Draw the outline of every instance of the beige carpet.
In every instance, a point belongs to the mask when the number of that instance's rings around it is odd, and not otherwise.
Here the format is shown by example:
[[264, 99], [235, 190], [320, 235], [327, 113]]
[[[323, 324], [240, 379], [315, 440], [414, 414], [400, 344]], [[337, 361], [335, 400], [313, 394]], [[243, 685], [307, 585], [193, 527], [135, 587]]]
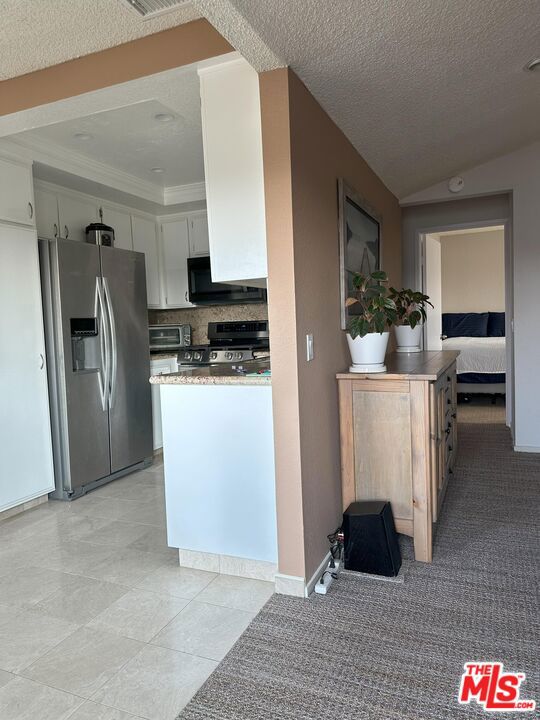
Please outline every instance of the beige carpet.
[[482, 397], [477, 396], [471, 398], [470, 403], [460, 403], [457, 410], [458, 416], [458, 422], [462, 423], [487, 424], [505, 424], [506, 420], [505, 414], [506, 410], [503, 400], [498, 397], [495, 405], [491, 404], [491, 397]]

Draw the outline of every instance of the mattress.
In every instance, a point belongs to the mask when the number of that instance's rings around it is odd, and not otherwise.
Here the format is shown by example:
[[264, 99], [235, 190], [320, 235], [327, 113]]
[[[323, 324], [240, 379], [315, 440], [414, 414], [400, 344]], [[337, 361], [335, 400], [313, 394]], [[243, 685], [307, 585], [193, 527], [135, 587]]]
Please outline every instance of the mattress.
[[442, 341], [442, 349], [460, 351], [457, 361], [457, 375], [472, 373], [499, 375], [506, 372], [506, 350], [504, 337], [457, 337], [455, 338], [448, 338]]

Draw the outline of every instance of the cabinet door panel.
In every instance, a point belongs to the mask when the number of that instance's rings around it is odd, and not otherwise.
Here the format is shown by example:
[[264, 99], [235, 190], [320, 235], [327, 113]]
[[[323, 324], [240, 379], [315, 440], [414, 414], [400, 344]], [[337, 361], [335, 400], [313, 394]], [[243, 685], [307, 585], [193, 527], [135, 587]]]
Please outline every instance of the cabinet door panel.
[[190, 257], [209, 255], [209, 240], [207, 214], [205, 213], [194, 215], [189, 216], [189, 235]]
[[188, 299], [188, 284], [187, 261], [189, 254], [189, 240], [188, 219], [184, 218], [170, 222], [163, 222], [162, 227], [163, 253], [165, 289], [165, 303], [167, 307], [183, 307], [192, 306]]
[[114, 244], [117, 248], [129, 250], [133, 250], [132, 232], [131, 223], [131, 216], [129, 212], [125, 212], [108, 206], [102, 206], [103, 216], [103, 222], [114, 229]]
[[0, 318], [0, 335], [8, 342], [3, 342], [0, 357], [0, 393], [2, 400], [0, 414], [0, 435], [3, 450], [0, 454], [0, 511], [54, 490], [54, 479], [43, 325], [37, 239], [35, 229], [0, 225], [0, 295], [3, 311]]
[[[161, 411], [160, 385], [151, 385], [152, 399], [153, 429], [153, 446], [154, 450], [160, 449], [163, 445]], [[161, 360], [151, 361], [151, 375], [169, 374], [177, 371], [177, 361], [174, 359]]]
[[132, 224], [133, 250], [144, 253], [145, 257], [147, 292], [147, 301], [149, 307], [161, 307], [160, 280], [158, 254], [158, 244], [156, 227], [156, 223], [151, 219], [136, 215], [132, 215]]
[[4, 159], [0, 159], [0, 220], [33, 226], [35, 222], [34, 215], [32, 177], [31, 167]]
[[85, 232], [86, 226], [99, 221], [97, 202], [90, 200], [81, 199], [65, 195], [58, 195], [58, 202], [60, 229], [60, 236], [68, 239], [85, 242], [86, 238]]
[[35, 199], [36, 219], [36, 225], [38, 237], [49, 239], [56, 239], [59, 235], [59, 229], [58, 206], [57, 197], [55, 193], [40, 189], [36, 189], [34, 195]]

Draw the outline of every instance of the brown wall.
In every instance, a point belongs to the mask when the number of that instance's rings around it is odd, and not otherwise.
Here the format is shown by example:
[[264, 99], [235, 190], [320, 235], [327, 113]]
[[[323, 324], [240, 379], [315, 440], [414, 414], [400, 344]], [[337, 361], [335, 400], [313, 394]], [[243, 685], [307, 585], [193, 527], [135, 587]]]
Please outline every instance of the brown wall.
[[28, 74], [0, 82], [0, 115], [4, 115], [99, 89], [227, 53], [234, 49], [206, 20], [201, 19], [111, 48]]
[[[401, 212], [397, 200], [373, 172], [293, 72], [281, 69], [261, 74], [261, 84], [269, 272], [269, 316], [271, 333], [278, 506], [288, 508], [279, 518], [280, 572], [310, 578], [328, 550], [326, 535], [341, 523], [339, 431], [336, 374], [350, 363], [345, 337], [340, 327], [337, 179], [341, 177], [382, 217], [383, 268], [388, 272], [392, 285], [401, 281]], [[315, 360], [308, 363], [305, 355], [306, 333], [314, 333]], [[292, 543], [298, 536], [300, 523], [303, 527], [301, 542]]]

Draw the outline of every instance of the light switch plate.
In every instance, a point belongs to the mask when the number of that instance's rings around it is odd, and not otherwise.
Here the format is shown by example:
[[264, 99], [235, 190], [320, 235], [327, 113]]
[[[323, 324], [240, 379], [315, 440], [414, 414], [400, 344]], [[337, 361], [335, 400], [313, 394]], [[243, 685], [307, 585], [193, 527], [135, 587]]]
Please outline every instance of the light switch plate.
[[313, 360], [314, 358], [314, 347], [313, 334], [307, 334], [306, 337], [306, 352], [307, 360], [308, 362]]

